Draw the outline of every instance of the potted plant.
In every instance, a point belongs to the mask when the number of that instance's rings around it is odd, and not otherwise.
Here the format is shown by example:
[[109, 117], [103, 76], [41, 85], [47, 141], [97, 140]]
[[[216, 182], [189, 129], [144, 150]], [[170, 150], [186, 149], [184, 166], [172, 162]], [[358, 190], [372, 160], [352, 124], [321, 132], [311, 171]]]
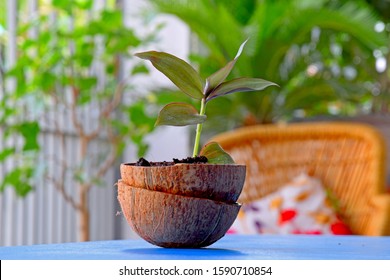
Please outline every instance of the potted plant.
[[185, 94], [200, 101], [200, 111], [190, 104], [184, 103], [170, 103], [161, 109], [155, 125], [172, 125], [176, 126], [197, 125], [194, 148], [192, 156], [182, 160], [174, 159], [170, 162], [150, 162], [142, 158], [136, 163], [125, 163], [120, 165], [121, 179], [118, 183], [118, 198], [123, 212], [128, 222], [135, 232], [148, 242], [163, 247], [182, 247], [195, 248], [208, 246], [223, 237], [237, 216], [240, 206], [237, 202], [245, 180], [245, 166], [235, 164], [232, 158], [216, 142], [208, 143], [199, 152], [200, 138], [203, 123], [206, 119], [206, 104], [212, 99], [235, 92], [252, 91], [260, 90], [275, 84], [266, 80], [254, 78], [241, 78], [225, 81], [234, 66], [244, 47], [246, 41], [241, 45], [235, 58], [224, 67], [210, 76], [203, 82], [199, 74], [186, 62], [168, 53], [153, 51], [144, 52], [135, 54], [137, 57], [151, 61], [154, 67], [164, 74]]

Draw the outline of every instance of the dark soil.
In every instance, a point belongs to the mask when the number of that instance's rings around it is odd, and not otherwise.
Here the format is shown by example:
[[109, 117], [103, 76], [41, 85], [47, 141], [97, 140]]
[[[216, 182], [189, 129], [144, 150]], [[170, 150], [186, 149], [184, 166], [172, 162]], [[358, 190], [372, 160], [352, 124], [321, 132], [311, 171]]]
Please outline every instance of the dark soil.
[[188, 157], [184, 159], [179, 160], [174, 158], [173, 160], [175, 164], [178, 163], [189, 163], [196, 164], [207, 163], [208, 160], [207, 157], [203, 156], [198, 156], [194, 157]]
[[170, 162], [165, 161], [161, 162], [150, 162], [147, 160], [143, 158], [141, 158], [137, 161], [135, 165], [138, 166], [170, 166], [176, 164], [182, 163], [195, 164], [202, 164], [207, 163], [208, 159], [204, 156], [198, 156], [194, 157], [188, 157], [184, 159], [180, 159], [172, 158], [174, 159]]
[[145, 159], [141, 157], [136, 163], [135, 165], [138, 166], [151, 166], [150, 162]]

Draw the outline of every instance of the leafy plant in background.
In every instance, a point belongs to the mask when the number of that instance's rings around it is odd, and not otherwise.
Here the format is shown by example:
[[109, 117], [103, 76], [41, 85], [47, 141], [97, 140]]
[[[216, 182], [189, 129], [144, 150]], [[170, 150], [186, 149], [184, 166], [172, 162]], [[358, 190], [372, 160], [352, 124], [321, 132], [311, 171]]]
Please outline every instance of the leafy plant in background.
[[[43, 161], [47, 167], [55, 166], [56, 173], [44, 172], [45, 181], [55, 187], [80, 216], [80, 240], [89, 240], [89, 193], [92, 187], [101, 184], [104, 176], [122, 153], [127, 142], [131, 141], [137, 146], [140, 157], [147, 151], [147, 145], [143, 140], [145, 135], [153, 130], [154, 119], [147, 114], [144, 100], [135, 96], [136, 87], [131, 78], [147, 71], [143, 65], [136, 64], [129, 70], [125, 72], [121, 66], [123, 60], [132, 58], [128, 51], [147, 42], [153, 37], [140, 38], [130, 29], [123, 25], [122, 11], [114, 6], [108, 6], [98, 11], [93, 11], [93, 1], [64, 1], [56, 0], [44, 7], [37, 17], [28, 22], [19, 29], [17, 64], [11, 69], [6, 69], [5, 78], [13, 87], [4, 87], [1, 102], [0, 124], [5, 144], [0, 151], [0, 163], [6, 168], [11, 166], [0, 182], [0, 191], [12, 186], [19, 195], [24, 196], [32, 189], [43, 163], [37, 164], [40, 153], [43, 149], [40, 137], [43, 132], [53, 134], [56, 140], [54, 155], [47, 155]], [[78, 150], [73, 159], [69, 159], [70, 151], [68, 141], [69, 136], [78, 139]], [[134, 98], [129, 102], [123, 102], [123, 94], [132, 90]], [[74, 196], [65, 185], [69, 183], [77, 189], [78, 196]]]
[[[0, 147], [0, 165], [4, 170], [10, 158], [16, 158], [17, 151], [15, 148], [16, 144], [11, 142], [15, 140], [11, 135], [17, 134], [25, 138], [23, 147], [23, 151], [25, 151], [23, 163], [19, 163], [18, 167], [12, 169], [0, 182], [0, 191], [3, 191], [6, 185], [12, 185], [18, 195], [25, 196], [32, 188], [30, 183], [30, 179], [34, 174], [33, 161], [35, 158], [36, 152], [39, 148], [37, 140], [37, 131], [39, 126], [37, 122], [33, 121], [24, 121], [16, 120], [12, 113], [17, 111], [6, 101], [8, 97], [9, 83], [7, 87], [7, 72], [6, 45], [7, 41], [6, 18], [6, 12], [0, 14], [0, 100], [1, 104], [0, 117], [0, 134], [1, 138]], [[0, 10], [7, 11], [7, 1], [0, 2]], [[21, 9], [26, 8], [26, 1], [19, 1], [17, 6]], [[11, 138], [7, 143], [7, 138]], [[21, 158], [18, 153], [18, 158]]]
[[[390, 114], [390, 74], [388, 65], [390, 64], [390, 41], [389, 39], [386, 45], [376, 51], [376, 55], [381, 61], [386, 63], [385, 67], [378, 73], [378, 77], [374, 87], [376, 91], [373, 99], [372, 110], [375, 113], [384, 114], [385, 116]], [[388, 38], [390, 38], [390, 30], [389, 26], [390, 22], [390, 2], [385, 0], [365, 0], [371, 5], [372, 5], [377, 12], [381, 16], [381, 20], [378, 24], [378, 31], [384, 34]]]
[[[197, 124], [193, 153], [193, 157], [198, 156], [200, 143], [200, 138], [203, 124], [207, 118], [206, 114], [206, 104], [211, 100], [215, 98], [236, 92], [253, 91], [259, 91], [276, 84], [265, 80], [257, 78], [237, 78], [232, 80], [226, 81], [225, 80], [232, 70], [242, 52], [247, 40], [240, 47], [234, 59], [228, 63], [223, 67], [208, 77], [204, 82], [201, 77], [192, 66], [180, 59], [168, 53], [153, 51], [139, 53], [135, 54], [139, 58], [150, 60], [155, 68], [156, 68], [170, 79], [182, 92], [195, 99], [200, 101], [200, 111], [190, 104], [177, 102], [166, 105], [160, 112], [155, 125], [161, 125], [184, 126]], [[201, 150], [200, 155], [206, 156], [209, 163], [234, 163], [233, 159], [227, 154], [222, 149], [217, 143], [210, 143]]]
[[280, 90], [270, 88], [266, 90], [269, 94], [253, 94], [247, 95], [237, 94], [216, 104], [210, 104], [210, 111], [213, 121], [208, 123], [212, 131], [230, 129], [244, 124], [267, 123], [279, 120], [289, 120], [296, 117], [301, 112], [303, 116], [334, 113], [353, 113], [364, 103], [369, 102], [372, 96], [373, 81], [377, 76], [375, 69], [375, 62], [372, 51], [386, 44], [387, 40], [383, 34], [373, 31], [378, 18], [364, 1], [349, 1], [340, 5], [338, 1], [276, 1], [268, 0], [260, 1], [250, 0], [240, 1], [240, 10], [234, 5], [235, 1], [221, 0], [178, 1], [156, 0], [152, 2], [156, 10], [176, 16], [189, 26], [190, 30], [195, 34], [205, 48], [191, 56], [203, 73], [209, 74], [227, 63], [228, 59], [234, 52], [233, 47], [248, 37], [252, 38], [247, 47], [248, 55], [237, 63], [231, 76], [261, 76], [280, 85]]

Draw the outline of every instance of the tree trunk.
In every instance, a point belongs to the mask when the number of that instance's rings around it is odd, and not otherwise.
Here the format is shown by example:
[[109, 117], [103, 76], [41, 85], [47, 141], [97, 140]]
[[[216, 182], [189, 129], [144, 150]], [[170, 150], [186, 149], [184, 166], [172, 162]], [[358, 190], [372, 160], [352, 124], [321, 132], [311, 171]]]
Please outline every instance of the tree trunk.
[[79, 219], [79, 240], [83, 242], [85, 241], [89, 241], [90, 239], [90, 217], [88, 199], [88, 188], [83, 184], [82, 184], [78, 187], [80, 187], [80, 208], [78, 209]]
[[[90, 225], [89, 202], [88, 200], [90, 187], [88, 183], [84, 182], [79, 184], [79, 207], [78, 211], [79, 215], [79, 240], [83, 242], [84, 241], [90, 241]], [[87, 155], [88, 144], [89, 142], [88, 138], [83, 135], [80, 140], [80, 152], [82, 163], [86, 159]]]

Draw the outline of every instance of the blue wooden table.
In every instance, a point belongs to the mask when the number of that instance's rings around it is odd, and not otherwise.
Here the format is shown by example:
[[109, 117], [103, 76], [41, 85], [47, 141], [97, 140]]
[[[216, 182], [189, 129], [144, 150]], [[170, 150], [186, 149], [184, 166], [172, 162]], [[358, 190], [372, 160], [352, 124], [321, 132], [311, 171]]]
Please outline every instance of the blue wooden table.
[[287, 236], [273, 235], [242, 236], [237, 235], [228, 235], [211, 246], [203, 249], [169, 249], [156, 247], [142, 240], [121, 240], [41, 245], [5, 247], [0, 247], [0, 260], [27, 260], [31, 259], [60, 260], [96, 260], [100, 259], [107, 260], [152, 260], [156, 259], [173, 260], [279, 260], [326, 260], [330, 259], [335, 260], [351, 259], [356, 260], [364, 259], [371, 260], [390, 260], [390, 237], [337, 236], [313, 236], [291, 235]]

